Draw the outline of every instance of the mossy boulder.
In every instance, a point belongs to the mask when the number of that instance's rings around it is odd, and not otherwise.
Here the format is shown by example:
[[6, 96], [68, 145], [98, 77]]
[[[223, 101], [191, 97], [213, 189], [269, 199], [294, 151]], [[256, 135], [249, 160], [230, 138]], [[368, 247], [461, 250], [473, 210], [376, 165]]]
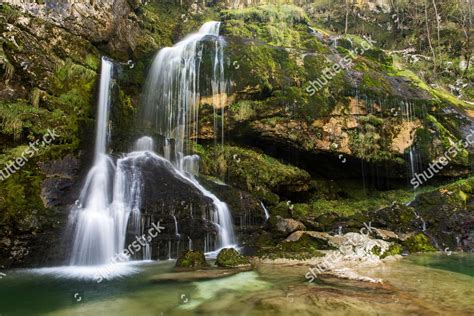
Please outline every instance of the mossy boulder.
[[216, 259], [216, 265], [220, 267], [236, 267], [250, 264], [248, 258], [242, 255], [236, 250], [233, 248], [223, 248], [219, 253]]
[[404, 246], [407, 248], [410, 253], [425, 252], [434, 252], [438, 250], [431, 244], [430, 240], [426, 235], [422, 233], [419, 233], [409, 238], [404, 242]]
[[178, 257], [176, 264], [176, 268], [194, 269], [206, 267], [207, 263], [203, 252], [199, 251], [187, 250]]
[[282, 241], [274, 246], [261, 248], [257, 252], [257, 256], [264, 259], [269, 259], [273, 260], [281, 258], [287, 259], [291, 259], [302, 260], [309, 259], [315, 257], [323, 257], [324, 255], [319, 249], [328, 247], [326, 242], [326, 244], [319, 239], [311, 237], [310, 235], [304, 234], [298, 240], [294, 241]]

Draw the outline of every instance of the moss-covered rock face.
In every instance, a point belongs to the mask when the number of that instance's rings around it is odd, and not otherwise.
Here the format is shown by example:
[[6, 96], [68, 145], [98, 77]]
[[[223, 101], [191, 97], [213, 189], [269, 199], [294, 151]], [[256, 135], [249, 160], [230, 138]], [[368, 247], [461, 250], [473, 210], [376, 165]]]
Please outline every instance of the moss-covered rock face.
[[197, 251], [187, 250], [178, 257], [176, 264], [176, 268], [179, 268], [194, 269], [206, 267], [207, 265], [205, 258], [204, 253], [200, 251]]
[[[425, 187], [412, 203], [413, 193], [407, 183], [411, 176], [409, 155], [419, 158], [414, 163], [421, 169], [468, 135], [471, 122], [465, 116], [474, 110], [455, 97], [431, 84], [429, 76], [420, 71], [425, 66], [408, 67], [400, 53], [386, 52], [388, 37], [378, 37], [375, 44], [367, 47], [368, 40], [354, 35], [337, 36], [323, 27], [335, 30], [341, 28], [340, 12], [336, 9], [330, 21], [320, 19], [317, 2], [258, 6], [261, 1], [251, 1], [235, 10], [229, 1], [219, 1], [207, 7], [191, 1], [152, 1], [148, 2], [116, 0], [112, 9], [110, 2], [99, 0], [97, 5], [67, 1], [53, 8], [42, 2], [25, 6], [26, 12], [7, 4], [0, 4], [0, 166], [19, 156], [31, 141], [38, 139], [49, 129], [55, 129], [60, 137], [28, 162], [26, 166], [0, 184], [0, 265], [29, 264], [43, 253], [46, 245], [54, 243], [79, 190], [83, 172], [88, 166], [94, 130], [95, 105], [101, 55], [115, 59], [111, 146], [114, 152], [129, 151], [132, 138], [139, 134], [134, 122], [146, 73], [156, 49], [171, 45], [209, 19], [222, 20], [221, 33], [226, 41], [226, 75], [229, 79], [228, 102], [216, 111], [223, 116], [226, 145], [222, 147], [210, 141], [215, 136], [212, 100], [202, 92], [198, 134], [192, 136], [204, 145], [194, 145], [194, 151], [201, 156], [201, 172], [209, 181], [202, 182], [231, 207], [242, 244], [258, 250], [260, 255], [272, 257], [305, 258], [319, 255], [317, 241], [307, 238], [283, 243], [282, 236], [274, 231], [278, 218], [298, 220], [307, 228], [322, 231], [358, 231], [367, 223], [397, 232], [420, 232], [425, 224], [428, 241], [417, 235], [409, 243], [413, 249], [429, 250], [428, 242], [443, 248], [472, 250], [473, 183], [471, 178], [435, 188]], [[471, 174], [469, 149], [460, 148], [456, 156], [437, 176], [448, 179]], [[201, 254], [191, 252], [182, 264], [189, 265], [202, 261]], [[351, 64], [338, 70], [333, 67], [346, 57]], [[267, 219], [259, 201], [267, 205], [271, 216]], [[473, 78], [471, 68], [462, 75], [463, 80]], [[400, 252], [400, 247], [394, 244], [393, 249], [380, 254]], [[319, 89], [317, 80], [327, 80]], [[232, 185], [226, 189], [219, 181]], [[329, 73], [332, 78], [320, 79]]]
[[250, 263], [248, 259], [244, 256], [241, 255], [238, 251], [233, 248], [223, 248], [219, 253], [216, 259], [216, 265], [220, 267], [236, 267], [240, 266], [247, 265]]
[[[437, 93], [414, 74], [401, 70], [392, 57], [380, 49], [378, 44], [354, 35], [337, 37], [317, 28], [299, 7], [291, 5], [278, 6], [266, 5], [241, 9], [224, 10], [220, 13], [223, 23], [222, 32], [228, 42], [226, 53], [229, 65], [227, 71], [231, 84], [228, 109], [226, 113], [228, 137], [237, 143], [261, 148], [267, 153], [289, 161], [319, 173], [329, 170], [326, 175], [354, 173], [361, 161], [370, 165], [365, 172], [371, 172], [380, 165], [388, 165], [386, 177], [409, 177], [408, 149], [413, 145], [422, 164], [426, 164], [446, 150], [450, 141], [457, 142], [463, 135], [459, 134], [459, 127], [467, 124], [461, 116], [441, 114], [448, 112], [446, 108], [457, 105], [446, 98], [440, 98]], [[464, 150], [440, 174], [451, 176], [469, 173], [468, 154]], [[352, 64], [332, 73], [331, 78], [316, 92], [312, 84], [345, 56]], [[212, 135], [212, 127], [206, 124], [205, 117], [202, 121], [203, 135]], [[341, 155], [345, 156], [348, 161], [347, 165], [331, 164]], [[323, 164], [312, 165], [309, 161], [324, 160], [324, 168], [317, 168]]]
[[396, 243], [392, 243], [389, 247], [387, 251], [383, 252], [380, 256], [381, 259], [385, 258], [389, 256], [401, 255], [403, 251], [403, 247], [400, 245]]
[[[67, 215], [78, 194], [83, 179], [80, 175], [88, 168], [93, 145], [94, 123], [97, 86], [102, 55], [114, 58], [115, 66], [113, 95], [112, 128], [112, 145], [115, 151], [129, 151], [128, 139], [140, 97], [141, 87], [146, 77], [146, 69], [157, 49], [166, 45], [172, 45], [175, 39], [196, 28], [204, 21], [215, 15], [213, 9], [205, 10], [200, 6], [184, 1], [183, 5], [170, 1], [151, 2], [146, 5], [132, 1], [120, 0], [113, 3], [101, 0], [97, 5], [67, 1], [53, 5], [50, 1], [15, 5], [0, 3], [0, 114], [0, 169], [21, 155], [31, 142], [41, 138], [50, 129], [60, 135], [54, 142], [40, 151], [19, 171], [4, 181], [0, 181], [0, 237], [2, 241], [0, 265], [30, 265], [38, 262], [59, 264], [65, 258], [59, 258], [57, 248], [52, 260], [47, 252], [48, 245], [53, 244], [67, 223]], [[49, 162], [56, 164], [51, 170], [62, 170], [53, 174], [39, 166]]]
[[280, 196], [284, 197], [301, 196], [307, 194], [310, 189], [310, 175], [305, 171], [293, 166], [285, 164], [269, 156], [255, 150], [234, 146], [215, 147], [195, 145], [195, 152], [199, 154], [201, 158], [201, 172], [208, 175], [212, 175], [221, 178], [227, 183], [252, 193], [266, 202], [273, 204], [277, 203]]
[[391, 256], [399, 255], [402, 254], [403, 250], [402, 246], [400, 244], [396, 243], [392, 243], [386, 251], [382, 251], [381, 247], [377, 245], [375, 246], [371, 249], [371, 253], [375, 255], [380, 257], [382, 259]]
[[419, 233], [407, 239], [404, 243], [405, 246], [410, 253], [425, 252], [433, 252], [437, 250], [437, 249], [432, 246], [429, 239], [426, 235], [422, 233]]

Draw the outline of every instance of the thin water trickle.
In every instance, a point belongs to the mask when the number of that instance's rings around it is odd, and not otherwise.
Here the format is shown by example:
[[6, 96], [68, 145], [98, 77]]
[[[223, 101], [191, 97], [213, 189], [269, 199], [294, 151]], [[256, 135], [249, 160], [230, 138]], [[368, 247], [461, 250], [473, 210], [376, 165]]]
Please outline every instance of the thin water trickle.
[[264, 211], [265, 217], [265, 221], [268, 221], [269, 217], [270, 219], [270, 214], [268, 210], [263, 203], [262, 201], [261, 204], [261, 205]]

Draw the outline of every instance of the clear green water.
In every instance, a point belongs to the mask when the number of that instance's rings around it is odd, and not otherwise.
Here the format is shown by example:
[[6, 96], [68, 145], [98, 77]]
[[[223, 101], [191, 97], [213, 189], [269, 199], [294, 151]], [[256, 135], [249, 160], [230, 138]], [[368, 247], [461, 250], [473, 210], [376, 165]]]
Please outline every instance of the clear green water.
[[462, 254], [414, 255], [397, 262], [361, 271], [365, 275], [382, 278], [386, 281], [381, 285], [331, 278], [318, 279], [316, 283], [308, 284], [305, 280], [306, 266], [290, 266], [260, 265], [255, 271], [242, 273], [227, 278], [197, 282], [171, 282], [154, 284], [149, 281], [153, 275], [173, 271], [174, 261], [140, 265], [138, 273], [119, 279], [100, 283], [57, 278], [50, 276], [33, 274], [23, 270], [8, 271], [0, 281], [0, 315], [196, 315], [407, 315], [474, 315], [474, 255]]

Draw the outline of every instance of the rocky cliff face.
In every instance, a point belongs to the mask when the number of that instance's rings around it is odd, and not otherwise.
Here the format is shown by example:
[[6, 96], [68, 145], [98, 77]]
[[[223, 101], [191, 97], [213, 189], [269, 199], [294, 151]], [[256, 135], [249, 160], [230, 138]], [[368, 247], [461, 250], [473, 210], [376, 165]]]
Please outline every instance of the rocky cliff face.
[[[193, 135], [201, 143], [193, 148], [202, 158], [201, 171], [211, 179], [206, 185], [230, 205], [243, 243], [247, 245], [263, 245], [268, 241], [261, 229], [263, 225], [276, 236], [274, 219], [265, 220], [260, 200], [264, 201], [274, 218], [302, 220], [307, 228], [332, 230], [349, 220], [347, 228], [354, 229], [363, 224], [356, 214], [388, 207], [395, 201], [408, 202], [414, 197], [408, 184], [415, 163], [419, 172], [455, 143], [467, 136], [472, 125], [469, 107], [444, 91], [429, 86], [414, 73], [406, 70], [397, 55], [380, 49], [379, 43], [367, 46], [369, 37], [336, 35], [321, 27], [341, 20], [320, 23], [319, 7], [304, 11], [313, 3], [256, 7], [261, 2], [247, 1], [221, 1], [204, 6], [193, 2], [90, 1], [38, 2], [8, 0], [0, 5], [0, 161], [2, 166], [20, 155], [30, 142], [40, 138], [49, 129], [55, 129], [61, 137], [35, 156], [20, 170], [0, 184], [0, 265], [29, 265], [60, 261], [60, 254], [55, 249], [52, 256], [40, 256], [57, 244], [90, 160], [95, 112], [96, 87], [101, 54], [114, 58], [117, 66], [113, 96], [112, 131], [112, 148], [115, 153], [128, 151], [132, 140], [139, 132], [132, 127], [147, 69], [157, 49], [171, 44], [209, 19], [223, 20], [222, 33], [226, 40], [226, 71], [231, 84], [226, 103], [221, 105], [225, 118], [225, 132], [228, 146], [214, 146], [211, 140], [215, 133], [211, 117], [210, 99], [203, 92], [199, 135]], [[472, 173], [472, 155], [468, 148], [460, 150], [456, 158], [438, 175], [438, 179], [452, 179]], [[472, 189], [456, 187], [456, 207], [462, 212], [472, 212]], [[386, 7], [385, 1], [359, 1], [357, 6], [373, 12]], [[438, 231], [444, 230], [434, 215], [433, 207], [426, 212]], [[441, 194], [443, 209], [450, 208], [452, 195]], [[462, 236], [467, 237], [472, 230], [470, 220], [464, 220]], [[150, 194], [158, 199], [149, 205], [159, 204], [170, 197]], [[348, 57], [352, 63], [347, 67], [334, 67]], [[216, 177], [232, 186], [216, 185]], [[174, 223], [169, 216], [166, 223], [173, 231]], [[164, 249], [168, 240], [164, 239], [158, 247]], [[419, 201], [413, 208], [425, 208]], [[322, 74], [329, 72], [328, 78], [322, 79]]]
[[[192, 5], [159, 4], [142, 8], [140, 3], [131, 1], [67, 2], [49, 2], [33, 3], [25, 1], [11, 1], [0, 4], [0, 112], [1, 122], [0, 145], [2, 166], [15, 159], [34, 142], [50, 130], [54, 130], [59, 136], [56, 140], [36, 153], [25, 166], [3, 181], [0, 186], [1, 206], [1, 216], [2, 264], [28, 264], [42, 262], [34, 255], [45, 251], [39, 246], [42, 235], [51, 240], [61, 237], [61, 231], [65, 228], [70, 207], [74, 202], [89, 164], [94, 128], [96, 84], [100, 67], [100, 56], [105, 55], [117, 58], [118, 73], [114, 93], [114, 121], [118, 124], [116, 140], [121, 140], [120, 130], [127, 134], [127, 122], [131, 121], [138, 102], [141, 85], [146, 75], [145, 67], [158, 47], [171, 45], [175, 36], [179, 37], [185, 27], [194, 28], [200, 21], [201, 15], [194, 17], [199, 8]], [[185, 18], [188, 22], [184, 28], [180, 23]], [[129, 146], [122, 141], [123, 148]]]

